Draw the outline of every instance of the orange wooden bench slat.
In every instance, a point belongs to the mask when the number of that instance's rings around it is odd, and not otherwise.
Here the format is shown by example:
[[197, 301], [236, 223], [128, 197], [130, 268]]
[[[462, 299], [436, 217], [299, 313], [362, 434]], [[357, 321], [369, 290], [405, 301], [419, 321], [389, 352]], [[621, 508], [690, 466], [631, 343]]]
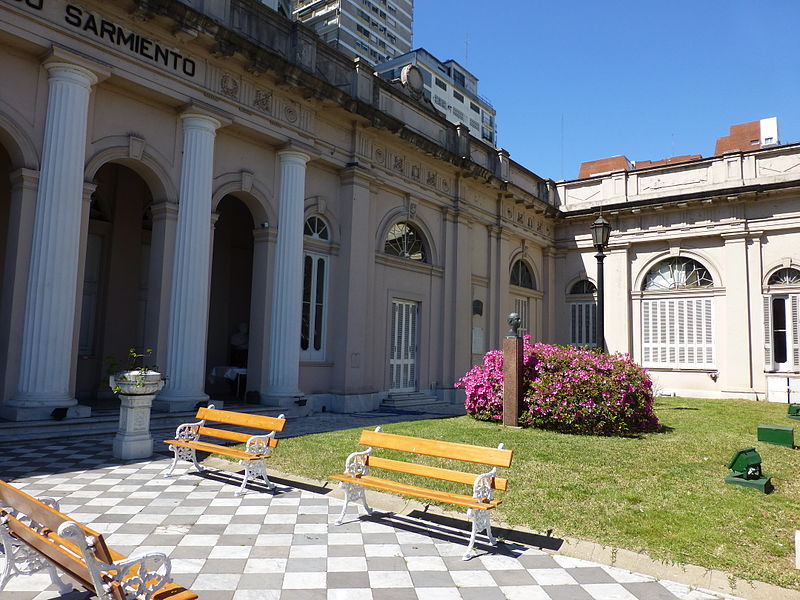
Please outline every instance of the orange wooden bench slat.
[[[464, 472], [447, 469], [372, 456], [368, 456], [366, 460], [367, 465], [371, 467], [389, 470], [402, 473], [421, 476], [470, 485], [474, 484], [477, 474], [473, 474]], [[508, 483], [507, 479], [496, 477], [492, 479], [492, 488], [500, 490], [507, 490]]]
[[[201, 435], [234, 441], [241, 443], [245, 443], [255, 434], [250, 434], [224, 430], [202, 426], [198, 428], [198, 433]], [[278, 440], [274, 438], [268, 438], [266, 441], [271, 448], [277, 447]]]
[[[93, 537], [98, 540], [96, 547], [96, 553], [99, 559], [108, 562], [113, 562], [114, 558], [106, 545], [104, 540], [100, 534], [86, 526], [71, 519], [66, 515], [45, 504], [21, 490], [0, 479], [0, 501], [9, 506], [14, 508], [55, 533], [62, 524], [67, 521], [75, 522], [87, 537]], [[60, 539], [62, 544], [75, 553], [80, 556], [80, 551], [71, 541]]]
[[278, 418], [260, 415], [254, 415], [246, 413], [240, 413], [202, 407], [197, 410], [197, 419], [212, 421], [228, 424], [261, 429], [273, 430], [277, 432], [281, 432], [285, 425], [285, 419]]
[[424, 439], [367, 430], [362, 430], [359, 443], [363, 445], [408, 452], [430, 456], [457, 460], [500, 467], [510, 467], [513, 454], [511, 450], [481, 447], [458, 443]]
[[198, 598], [198, 595], [190, 591], [175, 583], [168, 583], [159, 590], [153, 595], [154, 600], [194, 600]]
[[502, 502], [496, 499], [488, 502], [483, 502], [476, 500], [471, 496], [457, 494], [415, 486], [387, 480], [366, 475], [358, 477], [353, 477], [346, 474], [332, 476], [332, 478], [343, 482], [356, 484], [375, 489], [448, 503], [470, 508], [485, 510], [493, 508]]
[[259, 460], [269, 458], [269, 455], [246, 453], [248, 452], [231, 447], [220, 446], [215, 444], [199, 441], [164, 440], [164, 443], [176, 446], [179, 446], [216, 454], [220, 454], [243, 460]]

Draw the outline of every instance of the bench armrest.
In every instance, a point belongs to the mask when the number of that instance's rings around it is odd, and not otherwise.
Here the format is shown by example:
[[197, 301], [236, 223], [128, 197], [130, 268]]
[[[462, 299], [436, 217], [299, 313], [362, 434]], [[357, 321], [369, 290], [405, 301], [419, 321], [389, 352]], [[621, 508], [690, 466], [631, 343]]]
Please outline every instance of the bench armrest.
[[269, 444], [269, 440], [275, 437], [275, 431], [273, 431], [265, 435], [256, 435], [249, 438], [246, 444], [246, 452], [253, 454], [261, 454], [269, 456], [271, 452], [271, 448]]
[[197, 441], [199, 438], [199, 428], [205, 425], [205, 420], [196, 422], [180, 424], [176, 429], [175, 439], [182, 441]]
[[74, 521], [66, 521], [59, 526], [58, 535], [72, 541], [80, 550], [98, 596], [104, 597], [113, 582], [119, 583], [125, 597], [131, 599], [152, 600], [154, 594], [171, 580], [171, 563], [166, 554], [158, 552], [149, 553], [136, 557], [126, 558], [110, 564], [97, 559], [94, 550], [96, 540], [92, 537], [86, 537], [82, 529]]
[[492, 500], [494, 491], [492, 485], [492, 480], [496, 477], [497, 467], [495, 467], [489, 472], [477, 475], [473, 487], [473, 496], [476, 500], [485, 501]]
[[104, 569], [108, 578], [119, 583], [127, 597], [145, 600], [152, 600], [154, 594], [166, 584], [171, 582], [171, 563], [166, 554], [159, 552], [153, 552], [125, 559], [108, 566], [108, 570]]
[[347, 457], [345, 465], [345, 472], [352, 476], [358, 476], [367, 475], [369, 470], [367, 463], [367, 458], [373, 453], [373, 448], [369, 447], [366, 451], [354, 452]]

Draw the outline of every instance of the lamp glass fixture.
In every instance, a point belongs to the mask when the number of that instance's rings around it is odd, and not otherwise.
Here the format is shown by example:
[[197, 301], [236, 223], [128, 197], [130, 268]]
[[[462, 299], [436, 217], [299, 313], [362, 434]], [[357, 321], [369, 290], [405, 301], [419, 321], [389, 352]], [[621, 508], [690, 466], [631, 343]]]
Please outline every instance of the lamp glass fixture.
[[597, 247], [606, 247], [609, 240], [611, 228], [610, 224], [600, 215], [593, 223], [591, 227], [592, 231], [592, 235], [593, 245]]

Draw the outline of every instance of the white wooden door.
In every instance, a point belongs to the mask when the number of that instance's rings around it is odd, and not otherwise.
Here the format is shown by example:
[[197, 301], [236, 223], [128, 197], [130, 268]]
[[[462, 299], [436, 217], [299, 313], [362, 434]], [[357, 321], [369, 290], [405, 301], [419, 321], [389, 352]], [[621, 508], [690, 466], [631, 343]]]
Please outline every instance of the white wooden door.
[[390, 392], [407, 392], [416, 391], [417, 383], [417, 325], [418, 303], [393, 299], [392, 304], [391, 328], [390, 371]]

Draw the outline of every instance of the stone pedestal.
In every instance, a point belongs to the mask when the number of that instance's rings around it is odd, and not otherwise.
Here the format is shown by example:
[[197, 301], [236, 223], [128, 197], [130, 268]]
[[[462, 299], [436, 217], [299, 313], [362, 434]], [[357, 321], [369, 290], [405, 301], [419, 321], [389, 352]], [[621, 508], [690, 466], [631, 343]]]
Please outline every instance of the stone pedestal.
[[522, 388], [523, 342], [522, 337], [506, 337], [503, 341], [503, 379], [504, 383], [503, 406], [503, 426], [518, 427], [522, 408]]
[[120, 402], [120, 415], [119, 428], [113, 442], [113, 457], [125, 460], [148, 458], [153, 454], [153, 439], [150, 433], [150, 411], [155, 394], [133, 395], [119, 394]]
[[136, 369], [115, 374], [109, 378], [109, 385], [120, 397], [120, 413], [119, 428], [113, 443], [113, 457], [125, 460], [148, 458], [153, 454], [153, 441], [150, 431], [150, 414], [153, 401], [157, 392], [163, 388], [164, 382], [160, 373], [146, 369]]

